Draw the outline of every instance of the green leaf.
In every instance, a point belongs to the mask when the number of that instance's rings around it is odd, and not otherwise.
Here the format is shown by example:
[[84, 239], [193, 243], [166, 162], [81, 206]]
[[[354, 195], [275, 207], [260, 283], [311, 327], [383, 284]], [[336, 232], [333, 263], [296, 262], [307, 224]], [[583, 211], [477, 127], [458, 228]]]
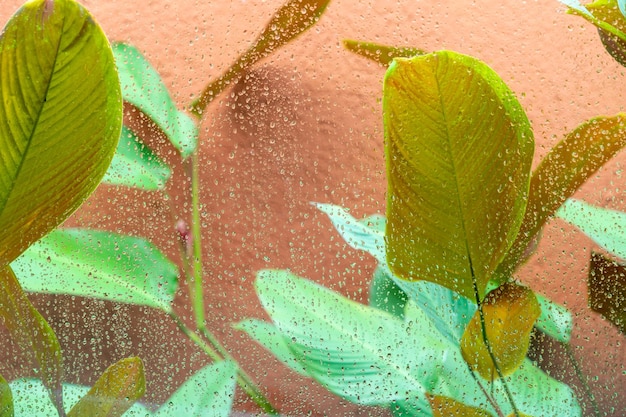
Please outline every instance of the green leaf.
[[230, 361], [222, 361], [201, 369], [190, 378], [185, 381], [154, 415], [160, 417], [198, 416], [209, 417], [229, 417], [235, 394], [235, 390], [237, 374], [237, 367], [235, 363]]
[[109, 232], [84, 229], [60, 229], [51, 233], [45, 238], [33, 245], [11, 265], [19, 272], [20, 281], [27, 291], [90, 297], [147, 306], [170, 312], [171, 306], [178, 283], [178, 271], [176, 266], [152, 244], [144, 239]]
[[569, 12], [580, 16], [587, 20], [594, 25], [600, 30], [613, 35], [623, 40], [626, 40], [626, 19], [624, 19], [615, 0], [598, 0], [584, 6], [577, 0], [559, 0], [570, 8]]
[[589, 298], [588, 302], [591, 309], [599, 313], [618, 328], [624, 334], [626, 334], [626, 265], [612, 260], [601, 254], [593, 252], [591, 257], [588, 281], [588, 286]]
[[362, 56], [380, 64], [386, 66], [392, 62], [394, 58], [405, 57], [413, 57], [419, 55], [423, 55], [427, 52], [416, 48], [408, 47], [396, 47], [377, 44], [375, 43], [350, 40], [344, 40], [343, 43], [345, 48], [354, 53]]
[[[411, 303], [407, 304], [404, 321], [385, 312], [356, 303], [318, 285], [283, 271], [264, 271], [259, 274], [256, 285], [260, 300], [274, 322], [274, 331], [279, 332], [288, 343], [291, 355], [287, 363], [299, 363], [308, 374], [334, 393], [353, 402], [372, 405], [401, 406], [407, 410], [429, 409], [426, 393], [446, 396], [471, 406], [484, 407], [485, 398], [464, 362], [458, 346], [442, 336], [420, 308]], [[580, 416], [580, 410], [570, 389], [565, 385], [550, 378], [526, 361], [518, 371], [505, 379], [522, 411], [531, 414], [547, 417]], [[505, 413], [510, 412], [502, 384], [497, 380], [490, 389]], [[283, 358], [289, 354], [281, 351]]]
[[407, 280], [427, 280], [449, 288], [471, 299], [482, 298], [491, 276], [515, 238], [525, 209], [534, 144], [529, 122], [514, 95], [492, 69], [476, 59], [451, 52], [445, 51], [409, 59], [398, 58], [392, 63], [385, 77], [383, 105], [385, 130], [388, 186], [387, 219], [387, 259], [394, 275]]
[[0, 265], [7, 265], [31, 244], [52, 230], [73, 212], [96, 187], [109, 165], [119, 138], [122, 121], [122, 104], [119, 82], [108, 41], [100, 28], [86, 10], [73, 0], [35, 0], [26, 3], [8, 22], [0, 38], [0, 92], [2, 105], [0, 109]]
[[[46, 399], [46, 390], [40, 380], [24, 378], [13, 381], [9, 384], [14, 393], [15, 417], [48, 417], [56, 415], [56, 410], [50, 401]], [[65, 405], [70, 408], [86, 395], [90, 388], [86, 386], [63, 383], [63, 400]], [[124, 415], [124, 417], [144, 417], [153, 415], [149, 410], [139, 403], [135, 403]]]
[[196, 116], [200, 116], [209, 103], [227, 87], [231, 81], [241, 76], [248, 68], [289, 42], [314, 25], [318, 20], [331, 0], [290, 0], [275, 13], [254, 44], [244, 53], [235, 62], [225, 73], [206, 87], [201, 94], [192, 104], [191, 110]]
[[133, 46], [123, 43], [113, 43], [113, 51], [119, 73], [124, 101], [132, 104], [148, 117], [163, 131], [170, 141], [181, 153], [182, 157], [187, 157], [193, 153], [197, 146], [198, 130], [193, 120], [186, 114], [178, 110], [158, 73], [139, 51]]
[[545, 297], [538, 294], [535, 294], [540, 305], [541, 313], [535, 324], [535, 327], [556, 340], [567, 344], [570, 341], [573, 324], [572, 316], [567, 308], [552, 301]]
[[12, 393], [11, 388], [5, 379], [0, 375], [0, 417], [14, 417], [14, 408], [13, 397]]
[[[540, 314], [540, 306], [535, 296], [531, 290], [513, 283], [506, 283], [489, 293], [482, 304], [482, 317], [478, 310], [467, 327], [461, 340], [461, 350], [466, 362], [486, 380], [492, 381], [500, 377], [500, 373], [505, 376], [513, 373], [522, 365], [528, 351], [530, 340], [530, 335], [535, 322]], [[485, 336], [490, 347], [485, 344]]]
[[143, 364], [139, 358], [134, 357], [121, 360], [107, 368], [87, 394], [76, 403], [68, 413], [68, 417], [115, 417], [122, 416], [145, 392], [145, 380]]
[[515, 270], [528, 256], [527, 249], [538, 235], [548, 218], [593, 174], [626, 145], [626, 114], [620, 114], [615, 116], [594, 118], [578, 126], [550, 151], [535, 170], [532, 175], [527, 207], [523, 222], [515, 242], [498, 268], [498, 274], [503, 278], [509, 278]]
[[137, 188], [147, 190], [157, 190], [163, 188], [171, 175], [171, 169], [155, 154], [145, 145], [141, 142], [135, 134], [125, 126], [123, 126], [121, 135], [116, 152], [109, 168], [102, 180], [102, 182], [114, 185], [119, 185]]
[[598, 244], [607, 250], [623, 259], [626, 259], [626, 213], [618, 211], [596, 207], [579, 200], [568, 199], [556, 213], [557, 216], [578, 228]]
[[57, 410], [63, 410], [61, 381], [63, 377], [63, 369], [61, 349], [55, 333], [47, 322], [29, 301], [10, 267], [6, 266], [0, 270], [0, 319], [7, 328], [11, 336], [17, 343], [32, 366], [40, 375], [49, 395]]
[[400, 318], [404, 318], [404, 312], [408, 297], [406, 293], [397, 285], [388, 269], [380, 266], [378, 266], [375, 271], [370, 285], [369, 298], [369, 305], [391, 314]]

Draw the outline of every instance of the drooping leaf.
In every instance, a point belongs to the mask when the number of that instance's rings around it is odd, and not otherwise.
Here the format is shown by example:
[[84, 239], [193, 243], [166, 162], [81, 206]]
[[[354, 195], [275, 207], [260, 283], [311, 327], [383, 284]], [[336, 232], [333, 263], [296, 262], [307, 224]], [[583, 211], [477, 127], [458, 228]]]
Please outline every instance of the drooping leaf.
[[107, 368], [87, 394], [76, 403], [68, 413], [68, 417], [115, 417], [122, 416], [145, 392], [145, 380], [143, 364], [140, 358], [133, 357], [120, 360]]
[[196, 116], [200, 116], [208, 104], [227, 87], [232, 80], [242, 75], [249, 67], [289, 42], [308, 29], [316, 23], [331, 0], [288, 0], [273, 16], [253, 45], [244, 53], [216, 80], [207, 85], [201, 94], [192, 104], [191, 110]]
[[[513, 283], [506, 283], [488, 294], [482, 306], [484, 320], [479, 316], [481, 312], [477, 311], [467, 327], [461, 341], [461, 351], [466, 362], [486, 380], [491, 381], [499, 378], [498, 367], [503, 376], [512, 374], [520, 367], [524, 360], [529, 347], [530, 334], [536, 320], [540, 314], [540, 306], [535, 296], [531, 290]], [[495, 363], [495, 366], [484, 339], [485, 335], [488, 341]]]
[[[464, 362], [458, 346], [440, 334], [422, 310], [411, 303], [407, 304], [404, 321], [387, 313], [350, 301], [327, 289], [284, 271], [265, 271], [260, 273], [256, 284], [259, 298], [274, 322], [274, 326], [268, 326], [274, 337], [280, 333], [292, 354], [280, 347], [279, 358], [290, 365], [296, 363], [331, 392], [356, 403], [384, 405], [409, 411], [406, 415], [426, 416], [415, 411], [429, 410], [426, 392], [449, 397], [474, 407], [483, 407], [485, 398]], [[521, 410], [526, 413], [545, 417], [580, 416], [581, 411], [571, 390], [565, 385], [549, 377], [532, 365], [529, 361], [525, 361], [521, 368], [505, 380]], [[505, 414], [511, 412], [502, 383], [496, 380], [490, 390]], [[279, 343], [263, 344], [272, 351]], [[487, 411], [496, 412], [487, 406]]]
[[570, 341], [573, 324], [572, 315], [567, 308], [552, 301], [545, 297], [538, 294], [535, 294], [541, 310], [541, 313], [536, 322], [535, 326], [544, 333], [558, 341], [565, 343]]
[[122, 121], [122, 104], [119, 82], [108, 41], [100, 28], [86, 10], [73, 0], [34, 0], [26, 3], [9, 21], [0, 38], [0, 190], [0, 265], [7, 265], [31, 244], [53, 229], [72, 213], [97, 186], [109, 165], [119, 138]]
[[429, 395], [428, 398], [433, 413], [433, 417], [492, 417], [492, 414], [479, 408], [466, 405], [451, 398], [440, 396], [435, 396]]
[[9, 385], [5, 379], [0, 375], [0, 417], [14, 417], [14, 408], [13, 397], [11, 389]]
[[471, 299], [482, 298], [491, 276], [515, 238], [524, 213], [534, 146], [529, 122], [514, 95], [492, 69], [476, 59], [448, 51], [444, 51], [409, 59], [396, 59], [390, 66], [385, 78], [383, 103], [388, 186], [387, 219], [387, 259], [394, 275], [407, 280], [428, 280], [449, 288]]
[[387, 67], [395, 58], [403, 57], [408, 58], [425, 54], [426, 52], [417, 48], [407, 47], [397, 47], [382, 45], [374, 43], [351, 40], [344, 40], [343, 43], [345, 48], [354, 53], [362, 56]]
[[[15, 417], [48, 417], [56, 415], [56, 410], [50, 401], [46, 399], [46, 391], [41, 381], [37, 379], [23, 378], [24, 379], [13, 380], [9, 384], [14, 394]], [[69, 409], [90, 391], [90, 387], [86, 386], [63, 383], [63, 398], [65, 406]], [[135, 403], [124, 415], [124, 417], [144, 417], [154, 415], [148, 409], [139, 403]]]
[[123, 126], [121, 135], [117, 150], [109, 167], [102, 180], [102, 182], [113, 185], [118, 185], [132, 187], [147, 190], [157, 190], [163, 188], [171, 175], [171, 169], [155, 154], [145, 145], [140, 141], [134, 133], [125, 126]]
[[215, 417], [228, 417], [231, 411], [231, 407], [234, 399], [237, 373], [237, 367], [235, 363], [230, 361], [223, 361], [204, 368], [200, 370], [182, 384], [176, 391], [158, 410], [154, 415], [160, 417], [198, 416]]
[[123, 97], [124, 101], [132, 104], [149, 118], [163, 131], [170, 141], [181, 153], [182, 157], [188, 157], [197, 148], [198, 131], [194, 121], [186, 114], [178, 110], [161, 78], [157, 72], [141, 53], [133, 46], [123, 43], [113, 43], [113, 51], [119, 73]]
[[508, 278], [527, 257], [524, 253], [550, 216], [593, 174], [626, 145], [626, 114], [620, 114], [615, 116], [594, 118], [580, 125], [570, 133], [546, 155], [532, 175], [527, 207], [523, 222], [515, 242], [498, 268], [498, 275]]
[[593, 252], [591, 256], [590, 266], [588, 279], [589, 307], [593, 310], [599, 313], [618, 328], [624, 334], [626, 334], [626, 265], [610, 259], [599, 253]]
[[588, 236], [605, 249], [623, 259], [626, 259], [626, 213], [594, 206], [579, 200], [569, 199], [562, 206], [556, 214], [560, 218], [577, 227]]
[[0, 270], [0, 319], [20, 348], [27, 359], [39, 373], [51, 399], [57, 410], [63, 410], [61, 381], [63, 377], [63, 369], [61, 349], [55, 333], [47, 322], [28, 300], [11, 268], [7, 266]]
[[375, 271], [370, 285], [369, 300], [369, 305], [391, 314], [400, 318], [404, 318], [404, 312], [408, 297], [406, 293], [397, 285], [388, 269], [378, 266]]
[[109, 232], [84, 229], [58, 229], [33, 245], [12, 264], [20, 277], [20, 282], [27, 291], [90, 297], [147, 306], [170, 312], [178, 281], [178, 268], [159, 249], [144, 239]]

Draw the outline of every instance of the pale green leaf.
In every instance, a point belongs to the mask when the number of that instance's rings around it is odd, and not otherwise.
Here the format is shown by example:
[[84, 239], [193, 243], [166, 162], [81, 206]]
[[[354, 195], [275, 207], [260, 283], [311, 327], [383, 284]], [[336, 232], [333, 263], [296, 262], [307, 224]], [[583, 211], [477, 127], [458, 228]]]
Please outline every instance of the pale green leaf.
[[138, 188], [146, 190], [155, 190], [162, 189], [171, 175], [171, 169], [155, 154], [145, 145], [141, 142], [135, 134], [125, 126], [123, 126], [121, 135], [116, 152], [109, 168], [102, 180], [102, 182], [113, 185], [119, 185]]
[[181, 153], [182, 157], [188, 157], [196, 149], [198, 137], [198, 130], [193, 120], [186, 114], [178, 110], [161, 78], [157, 72], [141, 53], [133, 46], [122, 43], [115, 43], [112, 48], [119, 73], [124, 101], [132, 104], [148, 117], [163, 131], [170, 141]]
[[10, 267], [6, 266], [0, 269], [0, 321], [9, 331], [10, 335], [21, 349], [23, 356], [26, 360], [40, 376], [57, 411], [63, 409], [62, 396], [63, 365], [61, 348], [54, 332], [47, 322], [30, 302]]
[[535, 327], [556, 340], [567, 344], [570, 341], [573, 324], [573, 319], [571, 314], [567, 308], [554, 302], [539, 294], [535, 294], [540, 305], [541, 313], [535, 324]]
[[169, 260], [153, 245], [144, 239], [109, 232], [84, 229], [60, 229], [53, 232], [32, 246], [11, 265], [19, 272], [21, 283], [27, 291], [84, 296], [157, 308], [167, 312], [171, 311], [171, 306], [178, 283], [178, 271], [176, 265]]
[[397, 47], [389, 46], [368, 42], [363, 42], [351, 40], [344, 40], [343, 43], [345, 48], [354, 53], [362, 56], [380, 64], [387, 66], [392, 62], [394, 58], [403, 57], [407, 58], [425, 54], [426, 52], [417, 48], [407, 47]]
[[145, 379], [143, 363], [138, 357], [123, 359], [108, 367], [91, 388], [71, 409], [67, 416], [72, 417], [120, 417], [145, 393]]
[[165, 403], [154, 413], [154, 417], [177, 417], [181, 416], [206, 417], [229, 417], [234, 398], [237, 375], [237, 365], [231, 361], [223, 361], [203, 368], [197, 372], [183, 383]]
[[119, 139], [122, 120], [122, 102], [119, 83], [110, 47], [104, 34], [87, 11], [73, 0], [34, 0], [26, 3], [9, 21], [0, 38], [0, 202], [0, 265], [7, 265], [36, 240], [52, 230], [74, 211], [97, 186], [108, 167]]
[[378, 265], [375, 271], [370, 285], [369, 298], [368, 304], [371, 306], [387, 312], [399, 318], [403, 318], [406, 304], [408, 300], [408, 296], [396, 283], [393, 277], [388, 269]]
[[448, 51], [443, 51], [410, 59], [398, 58], [390, 66], [385, 77], [383, 101], [388, 185], [387, 218], [387, 259], [394, 275], [407, 280], [427, 280], [447, 287], [470, 299], [482, 298], [493, 273], [517, 235], [525, 210], [534, 145], [529, 122], [514, 95], [492, 69], [476, 59]]

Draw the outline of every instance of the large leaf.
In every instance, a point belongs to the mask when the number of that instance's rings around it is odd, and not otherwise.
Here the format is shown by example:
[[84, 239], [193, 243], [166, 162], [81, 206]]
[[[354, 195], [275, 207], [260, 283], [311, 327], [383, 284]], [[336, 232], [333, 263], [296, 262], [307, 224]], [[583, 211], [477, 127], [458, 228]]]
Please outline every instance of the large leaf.
[[223, 361], [203, 368], [187, 380], [175, 392], [154, 415], [160, 417], [198, 416], [207, 417], [229, 417], [234, 398], [237, 373], [237, 367], [235, 363], [230, 361]]
[[125, 126], [123, 126], [121, 135], [117, 150], [109, 167], [102, 180], [102, 182], [114, 185], [119, 185], [139, 188], [146, 190], [155, 190], [162, 189], [171, 175], [171, 169], [155, 154], [144, 144], [140, 141], [136, 135]]
[[[461, 340], [461, 351], [467, 363], [485, 379], [491, 381], [503, 375], [509, 375], [516, 371], [522, 364], [528, 351], [531, 331], [537, 318], [540, 314], [540, 305], [531, 290], [513, 283], [506, 283], [489, 293], [482, 304], [482, 314], [478, 310], [467, 327]], [[486, 337], [488, 346], [485, 342]]]
[[130, 45], [116, 42], [113, 46], [113, 51], [119, 73], [124, 101], [131, 103], [152, 120], [166, 135], [171, 142], [181, 153], [182, 157], [187, 157], [195, 150], [197, 145], [198, 131], [194, 121], [186, 114], [177, 109], [167, 89], [156, 70], [152, 66], [136, 48]]
[[57, 410], [63, 410], [61, 381], [63, 377], [63, 369], [61, 349], [55, 333], [47, 322], [29, 301], [10, 267], [6, 266], [0, 270], [0, 320], [8, 329], [11, 336], [21, 348], [27, 360], [40, 375], [49, 395]]
[[344, 40], [343, 43], [345, 48], [356, 54], [360, 55], [373, 61], [385, 66], [389, 65], [393, 60], [394, 58], [405, 57], [411, 57], [427, 53], [417, 48], [407, 47], [394, 47], [368, 42], [363, 42], [351, 40]]
[[593, 252], [591, 258], [589, 271], [588, 286], [589, 298], [588, 303], [591, 309], [599, 313], [616, 326], [624, 334], [626, 334], [626, 265], [612, 260], [601, 254]]
[[14, 408], [13, 397], [11, 389], [9, 385], [5, 379], [0, 375], [0, 417], [14, 417]]
[[121, 360], [107, 368], [94, 385], [80, 401], [74, 405], [68, 414], [68, 417], [115, 417], [122, 416], [145, 392], [145, 380], [143, 364], [139, 358], [133, 357]]
[[157, 308], [169, 313], [179, 279], [176, 265], [169, 260], [153, 245], [144, 239], [103, 231], [80, 229], [61, 229], [53, 232], [32, 246], [12, 264], [20, 277], [20, 281], [27, 291], [84, 296]]
[[579, 200], [569, 199], [562, 206], [556, 214], [560, 218], [577, 227], [578, 228], [602, 247], [623, 259], [626, 259], [626, 213], [594, 206]]
[[247, 69], [260, 60], [292, 40], [315, 24], [331, 0], [288, 0], [273, 16], [256, 41], [246, 52], [241, 55], [231, 67], [216, 80], [210, 83], [193, 103], [191, 110], [195, 115], [200, 116], [208, 104], [229, 85], [232, 80], [240, 76]]
[[404, 312], [408, 298], [407, 294], [397, 285], [388, 269], [380, 266], [378, 266], [375, 271], [370, 285], [369, 298], [368, 304], [371, 306], [387, 312], [397, 317], [404, 318]]
[[483, 297], [491, 275], [515, 239], [525, 210], [534, 145], [529, 122], [514, 95], [492, 69], [476, 59], [448, 51], [444, 51], [409, 59], [398, 58], [392, 63], [385, 77], [383, 104], [385, 131], [388, 186], [387, 219], [387, 259], [392, 270], [398, 277], [409, 280], [428, 280], [449, 288], [473, 300]]
[[498, 274], [502, 277], [509, 277], [528, 255], [527, 249], [532, 243], [549, 217], [594, 173], [626, 145], [626, 114], [621, 114], [611, 117], [600, 117], [592, 119], [580, 125], [570, 133], [550, 151], [535, 170], [532, 175], [527, 207], [523, 222], [515, 242], [498, 268]]
[[[459, 346], [441, 335], [422, 310], [410, 302], [407, 306], [404, 321], [387, 313], [350, 301], [331, 291], [284, 271], [265, 271], [260, 273], [256, 284], [259, 297], [275, 324], [258, 330], [273, 333], [266, 340], [282, 336], [291, 353], [286, 352], [280, 343], [267, 343], [265, 347], [279, 346], [283, 360], [288, 364], [298, 363], [298, 367], [336, 394], [356, 403], [385, 405], [413, 411], [407, 415], [432, 416], [417, 409], [431, 411], [425, 393], [445, 396], [475, 407], [484, 407], [491, 412], [496, 412], [485, 404], [485, 398], [461, 356]], [[521, 411], [531, 415], [552, 416], [580, 416], [580, 410], [569, 387], [550, 378], [526, 361], [518, 371], [505, 379]], [[511, 412], [501, 383], [497, 380], [489, 389], [505, 413]]]
[[0, 38], [0, 202], [0, 265], [7, 265], [32, 243], [53, 229], [75, 210], [99, 183], [110, 162], [120, 135], [122, 120], [122, 103], [119, 82], [109, 44], [100, 28], [86, 10], [73, 0], [36, 0], [28, 2], [11, 18]]

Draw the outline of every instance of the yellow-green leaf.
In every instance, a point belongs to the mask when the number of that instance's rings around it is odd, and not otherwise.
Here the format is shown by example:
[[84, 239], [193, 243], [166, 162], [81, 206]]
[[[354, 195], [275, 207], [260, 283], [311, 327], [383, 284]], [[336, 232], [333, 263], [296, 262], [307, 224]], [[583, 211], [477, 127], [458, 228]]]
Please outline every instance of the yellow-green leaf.
[[540, 306], [534, 293], [529, 289], [513, 283], [506, 283], [489, 293], [482, 304], [485, 332], [483, 332], [480, 310], [476, 312], [465, 330], [461, 340], [461, 349], [463, 357], [468, 364], [484, 378], [491, 381], [500, 377], [484, 340], [485, 334], [492, 352], [499, 369], [503, 376], [512, 374], [523, 362], [529, 347], [530, 334], [534, 324], [541, 312]]
[[316, 23], [331, 0], [288, 0], [274, 15], [254, 44], [244, 53], [236, 61], [229, 69], [216, 80], [208, 85], [201, 94], [192, 104], [191, 110], [196, 116], [200, 116], [208, 104], [221, 92], [227, 87], [232, 80], [240, 76], [246, 69], [298, 36]]
[[14, 413], [13, 396], [9, 385], [5, 379], [0, 375], [0, 417], [13, 417]]
[[123, 359], [109, 367], [96, 382], [86, 395], [77, 402], [69, 413], [67, 417], [115, 417], [123, 415], [145, 392], [145, 380], [143, 362], [137, 357]]
[[0, 40], [0, 266], [11, 262], [32, 243], [53, 229], [75, 210], [95, 188], [107, 169], [119, 139], [122, 121], [122, 103], [119, 82], [109, 44], [103, 32], [86, 10], [73, 0], [35, 0], [27, 2], [8, 22]]
[[431, 407], [433, 417], [492, 417], [492, 414], [482, 409], [466, 405], [451, 398], [442, 396], [428, 395], [427, 397]]
[[510, 277], [513, 272], [529, 255], [527, 249], [538, 235], [548, 218], [594, 173], [626, 145], [626, 113], [610, 117], [600, 117], [594, 118], [578, 126], [553, 148], [543, 159], [532, 175], [526, 211], [518, 236], [497, 271], [502, 280]]
[[45, 320], [29, 301], [10, 267], [0, 268], [0, 319], [7, 328], [11, 336], [20, 347], [28, 360], [39, 373], [39, 376], [46, 387], [57, 410], [62, 410], [62, 388], [61, 383], [63, 375], [61, 348], [54, 332]]
[[473, 300], [484, 295], [485, 288], [493, 272], [516, 237], [525, 209], [534, 144], [528, 119], [513, 94], [493, 70], [479, 60], [452, 52], [443, 51], [409, 59], [397, 58], [390, 66], [385, 77], [383, 102], [388, 186], [387, 219], [387, 259], [392, 270], [398, 277], [409, 280], [428, 280], [449, 288]]
[[614, 261], [599, 253], [594, 252], [591, 257], [588, 281], [589, 307], [600, 314], [616, 326], [624, 334], [626, 334], [626, 265]]
[[351, 40], [344, 40], [343, 43], [345, 48], [354, 53], [362, 56], [380, 64], [386, 66], [392, 62], [394, 58], [407, 57], [412, 57], [425, 54], [426, 52], [417, 48], [407, 47], [397, 47], [382, 45], [374, 43]]

